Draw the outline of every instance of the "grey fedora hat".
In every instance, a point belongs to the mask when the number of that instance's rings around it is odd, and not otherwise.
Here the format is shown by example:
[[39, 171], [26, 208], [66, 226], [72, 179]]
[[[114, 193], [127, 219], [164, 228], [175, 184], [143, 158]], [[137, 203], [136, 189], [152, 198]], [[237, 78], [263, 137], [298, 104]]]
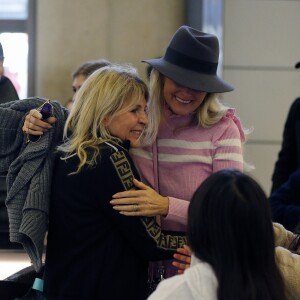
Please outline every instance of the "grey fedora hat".
[[212, 93], [220, 93], [232, 91], [234, 88], [223, 80], [217, 75], [217, 71], [219, 56], [219, 43], [216, 36], [202, 32], [188, 26], [184, 25], [177, 30], [173, 36], [169, 44], [163, 57], [155, 59], [143, 60], [164, 75], [183, 86], [197, 90]]

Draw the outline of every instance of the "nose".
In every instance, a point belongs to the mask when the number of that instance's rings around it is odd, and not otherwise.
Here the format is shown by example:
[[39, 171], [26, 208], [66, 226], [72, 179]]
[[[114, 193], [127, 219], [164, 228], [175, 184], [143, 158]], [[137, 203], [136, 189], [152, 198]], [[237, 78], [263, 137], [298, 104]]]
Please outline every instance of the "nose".
[[182, 87], [182, 91], [187, 94], [191, 95], [195, 93], [195, 90], [191, 89], [187, 87]]
[[146, 112], [145, 111], [141, 111], [139, 115], [139, 123], [146, 125], [148, 124], [148, 117]]
[[197, 90], [192, 89], [188, 87], [180, 85], [177, 86], [180, 87], [180, 88], [184, 93], [189, 94], [201, 93], [205, 93], [205, 92]]

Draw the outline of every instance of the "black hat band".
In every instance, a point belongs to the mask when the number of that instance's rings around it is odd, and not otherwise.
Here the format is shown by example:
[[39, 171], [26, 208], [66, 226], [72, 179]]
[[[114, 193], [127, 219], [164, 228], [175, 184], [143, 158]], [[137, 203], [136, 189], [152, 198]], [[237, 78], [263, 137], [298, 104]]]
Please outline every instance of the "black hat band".
[[165, 54], [164, 59], [169, 62], [183, 68], [192, 70], [198, 72], [208, 74], [216, 74], [218, 63], [214, 63], [195, 59], [168, 47]]

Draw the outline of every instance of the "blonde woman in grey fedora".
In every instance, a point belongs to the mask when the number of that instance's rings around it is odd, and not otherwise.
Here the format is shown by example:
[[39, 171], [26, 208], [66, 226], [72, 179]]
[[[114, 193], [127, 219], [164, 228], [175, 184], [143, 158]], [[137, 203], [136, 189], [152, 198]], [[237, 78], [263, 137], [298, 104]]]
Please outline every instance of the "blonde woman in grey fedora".
[[[221, 169], [230, 168], [243, 170], [242, 144], [246, 138], [240, 122], [233, 109], [226, 106], [220, 102], [219, 97], [221, 93], [232, 91], [233, 87], [221, 79], [217, 74], [219, 51], [218, 37], [197, 30], [187, 26], [181, 26], [175, 33], [170, 42], [163, 57], [144, 61], [153, 67], [150, 80], [150, 94], [149, 107], [152, 111], [148, 126], [148, 139], [152, 140], [153, 144], [139, 149], [131, 149], [131, 153], [141, 174], [142, 182], [134, 180], [135, 185], [139, 190], [116, 193], [111, 202], [115, 210], [126, 216], [160, 216], [160, 221], [162, 228], [175, 231], [181, 231], [186, 229], [188, 205], [193, 193], [202, 181], [211, 174]], [[38, 135], [51, 127], [48, 123], [28, 116], [23, 128], [27, 132]], [[154, 272], [159, 269], [159, 276], [169, 277], [177, 272], [169, 261], [154, 268]]]
[[[153, 68], [150, 78], [150, 95], [149, 110], [155, 112], [149, 120], [150, 136], [154, 145], [132, 150], [131, 154], [141, 174], [142, 182], [134, 181], [138, 190], [121, 192], [116, 194], [112, 202], [115, 209], [128, 216], [150, 216], [159, 215], [162, 228], [173, 231], [186, 231], [187, 211], [192, 194], [203, 180], [216, 171], [227, 168], [243, 170], [242, 144], [246, 138], [240, 122], [233, 109], [222, 104], [219, 99], [221, 93], [232, 91], [233, 87], [217, 76], [219, 49], [217, 36], [201, 32], [188, 26], [182, 26], [176, 31], [169, 44], [163, 57], [144, 61]], [[154, 268], [154, 276], [158, 271], [166, 277], [171, 276], [177, 272], [168, 261], [160, 264]], [[138, 203], [138, 211], [132, 211], [132, 203]]]

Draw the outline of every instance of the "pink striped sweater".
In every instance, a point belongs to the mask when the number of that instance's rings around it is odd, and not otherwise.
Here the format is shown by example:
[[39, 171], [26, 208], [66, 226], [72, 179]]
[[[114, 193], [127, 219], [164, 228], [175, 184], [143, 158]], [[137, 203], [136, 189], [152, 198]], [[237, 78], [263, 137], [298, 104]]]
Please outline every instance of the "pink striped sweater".
[[[142, 180], [144, 183], [156, 189], [161, 195], [169, 197], [169, 212], [167, 216], [161, 219], [162, 228], [170, 230], [185, 230], [186, 226], [188, 205], [194, 192], [201, 183], [212, 173], [225, 168], [234, 168], [243, 171], [242, 141], [244, 143], [245, 137], [239, 119], [236, 117], [234, 109], [229, 109], [226, 115], [215, 125], [209, 129], [195, 126], [180, 130], [174, 133], [174, 128], [186, 124], [190, 121], [191, 116], [180, 116], [172, 114], [169, 110], [166, 112], [167, 116], [166, 121], [160, 128], [155, 145], [138, 149], [132, 149], [131, 153], [140, 172]], [[159, 182], [155, 188], [155, 172]], [[155, 164], [157, 160], [157, 171]]]
[[203, 181], [212, 173], [225, 168], [243, 169], [242, 143], [246, 140], [242, 129], [241, 124], [235, 113], [235, 109], [229, 109], [226, 115], [216, 124], [210, 128], [197, 127], [195, 126], [176, 131], [174, 133], [174, 128], [188, 123], [192, 116], [179, 116], [174, 114], [170, 111], [166, 109], [166, 120], [160, 128], [155, 145], [137, 149], [132, 149], [131, 154], [141, 174], [142, 181], [156, 190], [163, 196], [169, 196], [169, 210], [168, 215], [160, 220], [162, 228], [166, 230], [179, 231], [186, 231], [187, 211], [189, 203], [194, 192]]

